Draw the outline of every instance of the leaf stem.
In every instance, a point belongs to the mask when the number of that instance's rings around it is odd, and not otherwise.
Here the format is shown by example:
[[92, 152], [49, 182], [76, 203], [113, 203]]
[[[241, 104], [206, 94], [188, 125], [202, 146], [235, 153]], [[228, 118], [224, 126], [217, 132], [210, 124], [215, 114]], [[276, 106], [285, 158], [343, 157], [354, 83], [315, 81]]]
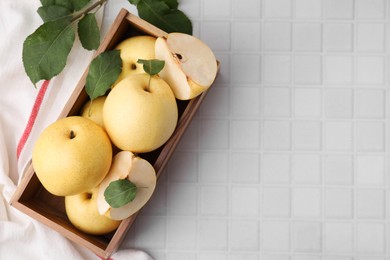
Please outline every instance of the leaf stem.
[[72, 17], [72, 22], [79, 19], [91, 11], [96, 8], [100, 9], [100, 7], [108, 0], [99, 0], [87, 8], [78, 13], [77, 12], [73, 18]]

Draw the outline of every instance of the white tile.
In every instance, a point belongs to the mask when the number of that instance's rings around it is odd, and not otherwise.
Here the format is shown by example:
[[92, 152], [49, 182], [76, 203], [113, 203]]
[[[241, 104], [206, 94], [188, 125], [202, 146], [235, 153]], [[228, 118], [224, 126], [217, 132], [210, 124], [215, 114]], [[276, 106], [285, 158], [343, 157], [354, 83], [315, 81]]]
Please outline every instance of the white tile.
[[[231, 70], [233, 78], [233, 82], [237, 82], [241, 84], [246, 83], [259, 83], [260, 79], [261, 70], [260, 69], [260, 56], [255, 54], [233, 54], [232, 57], [232, 70]], [[242, 65], [245, 64], [245, 66]]]
[[266, 83], [279, 84], [283, 84], [290, 83], [291, 79], [291, 57], [288, 55], [276, 55], [278, 54], [273, 55], [267, 54], [269, 55], [264, 55], [263, 69], [264, 81]]
[[294, 58], [294, 82], [300, 84], [321, 84], [322, 80], [322, 60], [320, 55], [296, 55]]
[[385, 195], [384, 191], [376, 189], [356, 189], [356, 198], [357, 204], [356, 213], [358, 218], [367, 219], [365, 218], [376, 219], [383, 219], [385, 215]]
[[337, 121], [331, 122], [325, 122], [325, 128], [324, 132], [325, 136], [325, 150], [342, 151], [348, 151], [352, 150], [353, 146], [353, 127], [351, 122], [345, 121]]
[[378, 223], [358, 223], [356, 231], [356, 245], [357, 253], [362, 254], [380, 254], [384, 253], [386, 240], [385, 233], [385, 225]]
[[358, 155], [356, 158], [356, 180], [357, 184], [364, 185], [384, 185], [386, 172], [385, 167], [385, 159], [383, 155]]
[[256, 120], [235, 120], [231, 122], [231, 148], [235, 149], [254, 150], [260, 148], [260, 122]]
[[186, 152], [178, 152], [173, 154], [168, 164], [167, 169], [170, 173], [166, 175], [170, 181], [179, 182], [197, 182], [198, 162], [198, 157], [197, 153], [191, 152]]
[[376, 23], [361, 23], [357, 25], [357, 50], [364, 52], [380, 52], [384, 50], [385, 46], [385, 29], [384, 24]]
[[324, 158], [324, 175], [325, 175], [324, 179], [326, 184], [347, 185], [351, 184], [353, 181], [353, 160], [352, 156], [348, 155], [326, 155]]
[[[230, 49], [230, 38], [231, 40], [230, 24], [227, 22], [212, 21], [214, 22], [205, 22], [202, 24], [201, 39], [214, 51], [225, 51]], [[216, 36], [218, 33], [218, 37]]]
[[325, 12], [326, 18], [333, 19], [351, 19], [353, 18], [354, 10], [354, 4], [353, 0], [328, 0], [324, 2], [325, 6]]
[[325, 115], [328, 118], [343, 118], [345, 119], [352, 118], [353, 112], [353, 91], [350, 89], [326, 89], [323, 94]]
[[293, 49], [297, 51], [321, 51], [322, 47], [322, 28], [321, 24], [317, 23], [297, 23], [293, 25]]
[[321, 252], [322, 246], [322, 227], [320, 222], [308, 222], [298, 221], [293, 224], [293, 248], [295, 252]]
[[301, 118], [312, 117], [317, 118], [321, 116], [322, 110], [322, 94], [320, 89], [306, 88], [296, 88], [294, 92], [294, 115], [297, 117], [303, 117]]
[[324, 77], [324, 82], [328, 84], [351, 84], [353, 81], [353, 56], [334, 56], [328, 55], [330, 56], [325, 56], [324, 65], [325, 74]]
[[203, 5], [204, 11], [203, 9], [204, 16], [210, 18], [223, 17], [225, 18], [230, 16], [231, 12], [231, 1], [227, 2], [223, 0], [210, 0], [206, 1], [203, 1]]
[[321, 122], [317, 121], [294, 121], [292, 129], [293, 134], [293, 148], [299, 150], [317, 150], [321, 149]]
[[350, 254], [353, 252], [353, 248], [354, 228], [352, 223], [325, 223], [325, 249], [326, 253], [333, 254]]
[[227, 254], [225, 253], [219, 252], [221, 253], [213, 252], [207, 252], [205, 249], [204, 251], [200, 251], [202, 252], [198, 254], [199, 256], [198, 260], [227, 260], [228, 258]]
[[256, 87], [235, 87], [231, 89], [232, 111], [233, 115], [242, 116], [258, 116], [260, 113], [260, 88]]
[[263, 216], [268, 217], [282, 217], [287, 218], [290, 216], [291, 206], [290, 200], [291, 194], [289, 188], [263, 188], [262, 206], [261, 211]]
[[234, 152], [231, 154], [230, 167], [230, 177], [232, 182], [239, 183], [258, 183], [260, 179], [260, 157], [258, 153], [244, 152]]
[[355, 92], [356, 106], [356, 113], [357, 117], [362, 118], [383, 118], [385, 114], [385, 91], [381, 90], [370, 90], [360, 89]]
[[294, 154], [292, 157], [292, 174], [294, 183], [305, 184], [317, 184], [321, 182], [321, 159], [319, 155], [311, 154]]
[[167, 218], [167, 224], [166, 233], [167, 231], [166, 243], [168, 249], [195, 249], [196, 245], [197, 229], [197, 225], [196, 220], [192, 219], [184, 218]]
[[190, 124], [180, 140], [176, 149], [176, 152], [184, 150], [193, 149], [199, 148], [198, 147], [199, 140], [198, 136], [199, 126], [199, 121], [195, 118], [194, 118], [191, 124]]
[[291, 92], [289, 88], [273, 87], [265, 87], [263, 90], [263, 112], [265, 116], [274, 117], [287, 117], [291, 115]]
[[215, 83], [216, 84], [223, 84], [230, 83], [232, 78], [231, 65], [232, 55], [220, 52], [216, 52], [214, 53], [218, 61], [220, 61], [219, 66], [220, 64], [220, 70], [216, 78]]
[[249, 51], [256, 51], [260, 50], [260, 22], [236, 22], [232, 24], [232, 50], [248, 52]]
[[320, 0], [296, 0], [295, 3], [295, 17], [299, 19], [320, 19], [322, 16], [322, 1]]
[[358, 151], [384, 151], [384, 139], [385, 141], [384, 131], [385, 131], [383, 122], [359, 121], [356, 125], [356, 146]]
[[232, 9], [233, 17], [249, 19], [247, 18], [259, 18], [261, 15], [261, 7], [262, 9], [261, 1], [257, 0], [242, 0], [240, 1], [232, 1]]
[[206, 250], [226, 250], [228, 245], [228, 225], [227, 221], [218, 219], [217, 220], [211, 219], [210, 220], [206, 219], [199, 220], [198, 227], [199, 231], [198, 233], [199, 237], [198, 239], [199, 243], [199, 247], [201, 251]]
[[263, 143], [264, 149], [271, 150], [287, 150], [292, 146], [290, 145], [291, 139], [291, 132], [290, 134], [291, 128], [290, 123], [287, 121], [265, 121], [264, 123], [263, 136]]
[[385, 13], [386, 7], [385, 0], [358, 0], [356, 1], [357, 7], [357, 17], [363, 19], [381, 19], [385, 18]]
[[166, 224], [161, 217], [149, 216], [138, 216], [135, 223], [134, 247], [160, 249], [165, 248], [166, 228]]
[[324, 24], [324, 47], [326, 51], [339, 52], [349, 52], [353, 50], [353, 24], [333, 24]]
[[199, 109], [198, 111], [203, 115], [213, 116], [216, 117], [220, 117], [229, 115], [230, 99], [229, 93], [230, 89], [229, 88], [221, 87], [218, 85], [213, 85], [209, 90], [207, 95], [202, 103], [202, 105]]
[[348, 219], [352, 218], [353, 214], [353, 205], [354, 207], [353, 193], [351, 189], [341, 188], [329, 188], [325, 190], [324, 206], [325, 204], [325, 217], [333, 219]]
[[279, 252], [288, 251], [290, 248], [290, 226], [289, 222], [275, 221], [263, 221], [261, 228], [261, 247], [264, 251], [268, 250], [269, 251], [275, 251]]
[[317, 188], [293, 188], [292, 195], [292, 199], [293, 215], [294, 217], [317, 218], [321, 216], [321, 190]]
[[265, 17], [270, 18], [287, 18], [291, 17], [292, 11], [292, 1], [290, 0], [263, 0], [264, 11]]
[[259, 249], [259, 224], [257, 221], [247, 220], [232, 220], [230, 223], [229, 236], [230, 240], [229, 243], [231, 251], [254, 251]]
[[265, 153], [262, 158], [262, 181], [267, 184], [278, 183], [285, 183], [289, 182], [290, 178], [290, 159], [289, 155], [281, 154], [271, 154]]
[[168, 215], [175, 216], [193, 216], [197, 214], [198, 194], [198, 190], [196, 185], [181, 183], [169, 183], [167, 186], [167, 209]]
[[166, 255], [166, 260], [179, 260], [184, 259], [191, 260], [195, 260], [197, 259], [197, 255], [195, 253], [189, 252], [185, 252], [169, 251]]
[[292, 258], [292, 260], [321, 260], [321, 257], [317, 255], [307, 254], [308, 255], [302, 254], [301, 255], [297, 254], [299, 255], [294, 255]]
[[223, 149], [228, 147], [229, 137], [229, 125], [227, 120], [219, 119], [202, 119], [200, 127], [200, 133], [202, 133], [200, 136], [200, 144], [201, 148], [208, 149]]
[[226, 182], [228, 178], [228, 165], [229, 159], [227, 153], [219, 152], [202, 152], [199, 156], [199, 177], [200, 181], [205, 183], [214, 182]]
[[253, 187], [233, 186], [231, 192], [231, 208], [232, 216], [244, 218], [249, 217], [257, 217], [259, 214], [259, 209], [260, 201], [259, 190], [257, 187]]
[[281, 22], [264, 22], [262, 30], [263, 40], [262, 38], [263, 49], [267, 51], [287, 51], [291, 50], [291, 33], [292, 35], [291, 27], [291, 23]]
[[357, 77], [357, 83], [361, 84], [380, 85], [384, 83], [385, 74], [384, 70], [385, 72], [384, 58], [379, 56], [358, 56], [357, 59], [357, 66], [356, 64], [357, 69], [356, 73]]
[[228, 212], [228, 192], [227, 187], [223, 186], [203, 185], [200, 189], [200, 214], [207, 216], [225, 216]]
[[257, 253], [246, 253], [234, 252], [229, 254], [229, 260], [259, 260], [259, 254]]
[[[264, 253], [266, 254], [263, 254], [261, 259], [264, 260], [290, 260], [290, 257], [287, 255], [280, 254], [276, 254], [268, 253], [270, 254]], [[244, 260], [243, 258], [242, 260]]]

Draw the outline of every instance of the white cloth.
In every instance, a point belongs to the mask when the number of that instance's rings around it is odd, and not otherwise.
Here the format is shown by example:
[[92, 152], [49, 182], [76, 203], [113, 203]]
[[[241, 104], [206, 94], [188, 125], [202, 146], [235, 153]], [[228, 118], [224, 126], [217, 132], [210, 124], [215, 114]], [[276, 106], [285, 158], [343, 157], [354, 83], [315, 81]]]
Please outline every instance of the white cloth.
[[[42, 83], [37, 84], [38, 88], [34, 87], [25, 73], [22, 63], [22, 48], [24, 39], [36, 29], [42, 22], [36, 11], [41, 1], [19, 0], [0, 0], [0, 59], [1, 63], [0, 72], [0, 191], [0, 259], [100, 259], [95, 254], [71, 242], [60, 234], [17, 210], [9, 205], [9, 201], [13, 194], [22, 176], [25, 166], [30, 159], [33, 144], [40, 132], [49, 124], [56, 120], [62, 109], [92, 57], [93, 53], [83, 49], [77, 39], [68, 60], [65, 70], [51, 81], [46, 92], [34, 123], [31, 132], [24, 133], [27, 124], [31, 124], [29, 120], [32, 109]], [[129, 249], [120, 251], [112, 255], [112, 259], [129, 259], [144, 260], [151, 259], [146, 253]], [[27, 138], [19, 150], [19, 158], [17, 158], [17, 147], [23, 134]], [[100, 9], [97, 16], [100, 24], [102, 20], [104, 7]]]

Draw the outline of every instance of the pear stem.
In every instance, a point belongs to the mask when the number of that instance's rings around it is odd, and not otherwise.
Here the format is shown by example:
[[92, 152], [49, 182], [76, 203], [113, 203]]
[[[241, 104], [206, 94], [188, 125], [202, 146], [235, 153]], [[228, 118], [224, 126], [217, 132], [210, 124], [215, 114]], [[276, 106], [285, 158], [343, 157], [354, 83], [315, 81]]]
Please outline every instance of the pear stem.
[[74, 139], [75, 138], [75, 134], [73, 130], [71, 130], [70, 133], [70, 139]]
[[150, 92], [150, 85], [152, 77], [152, 75], [149, 75], [149, 79], [147, 89], [148, 92]]

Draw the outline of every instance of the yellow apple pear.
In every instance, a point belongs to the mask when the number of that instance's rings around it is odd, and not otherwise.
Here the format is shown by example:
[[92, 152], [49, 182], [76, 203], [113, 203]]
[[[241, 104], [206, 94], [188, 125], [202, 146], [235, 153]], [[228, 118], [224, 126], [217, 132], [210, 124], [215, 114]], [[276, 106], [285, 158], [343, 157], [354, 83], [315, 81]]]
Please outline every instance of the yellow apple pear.
[[176, 127], [178, 118], [178, 110], [176, 100], [172, 91], [168, 84], [163, 80], [157, 76], [150, 77], [147, 73], [130, 75], [121, 81], [109, 93], [104, 104], [103, 111], [103, 119], [106, 130], [113, 144], [122, 150], [126, 150], [138, 153], [150, 152], [162, 146], [169, 138], [173, 133]]
[[113, 220], [103, 215], [99, 214], [97, 206], [97, 200], [98, 188], [95, 188], [88, 192], [85, 192], [71, 196], [65, 196], [65, 207], [68, 218], [73, 225], [78, 229], [86, 233], [94, 235], [100, 235], [108, 233], [113, 231], [120, 225], [120, 221]]
[[147, 35], [141, 35], [137, 36], [133, 36], [126, 39], [119, 43], [114, 49], [120, 50], [120, 56], [123, 62], [122, 67], [122, 71], [118, 78], [114, 84], [114, 86], [124, 78], [133, 74], [141, 73], [145, 72], [142, 65], [137, 63], [138, 59], [150, 60], [155, 58], [155, 45], [156, 37], [151, 36]]
[[58, 196], [65, 196], [78, 194], [93, 189], [104, 179], [110, 168], [112, 159], [112, 146], [109, 137], [103, 129], [91, 120], [80, 116], [72, 116], [60, 119], [45, 128], [36, 141], [34, 145], [32, 156], [32, 163], [36, 174], [38, 178], [47, 191]]
[[88, 100], [83, 107], [81, 112], [81, 116], [85, 117], [93, 121], [97, 124], [103, 128], [104, 128], [104, 124], [102, 115], [103, 107], [106, 97], [107, 96], [100, 96], [92, 101]]

